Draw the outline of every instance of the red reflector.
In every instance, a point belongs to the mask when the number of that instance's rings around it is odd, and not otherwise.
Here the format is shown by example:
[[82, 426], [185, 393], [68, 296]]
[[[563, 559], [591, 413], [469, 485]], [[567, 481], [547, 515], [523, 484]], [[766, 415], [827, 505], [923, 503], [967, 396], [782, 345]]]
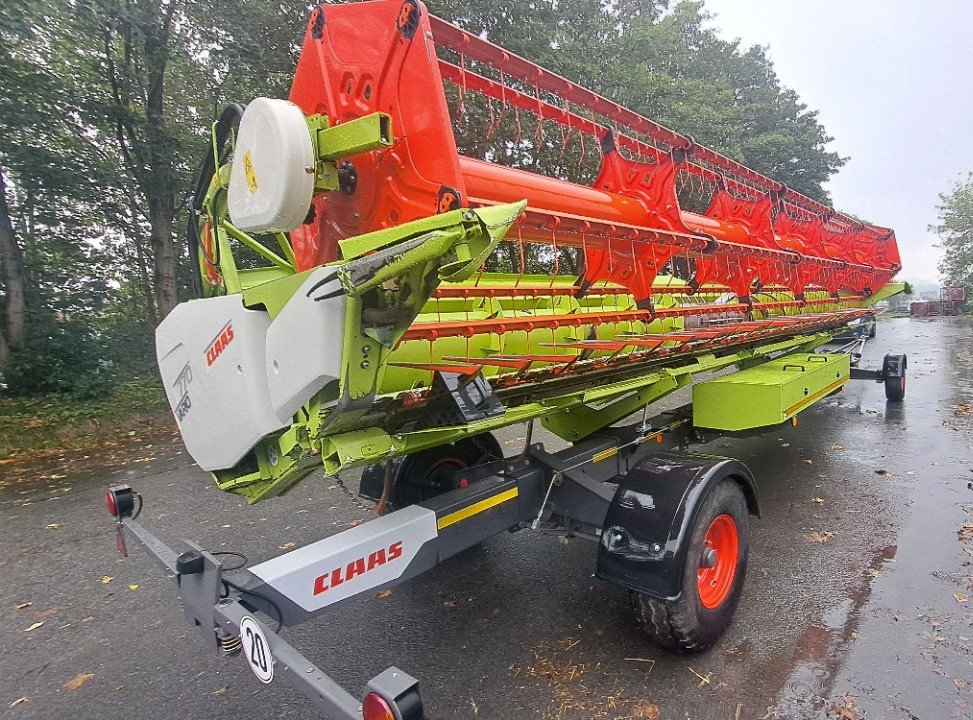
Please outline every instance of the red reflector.
[[389, 704], [379, 695], [373, 692], [365, 696], [362, 706], [363, 720], [395, 720], [394, 714]]
[[105, 497], [108, 510], [109, 514], [113, 517], [117, 517], [117, 508], [116, 499], [114, 493], [108, 490]]

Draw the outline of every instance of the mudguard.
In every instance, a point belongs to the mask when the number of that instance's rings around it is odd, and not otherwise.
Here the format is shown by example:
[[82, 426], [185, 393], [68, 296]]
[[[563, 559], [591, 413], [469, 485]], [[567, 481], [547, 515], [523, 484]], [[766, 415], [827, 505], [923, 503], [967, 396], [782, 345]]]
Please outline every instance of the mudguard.
[[883, 360], [882, 378], [891, 377], [897, 378], [904, 376], [907, 366], [907, 357], [904, 353], [900, 355], [886, 354]]
[[662, 599], [675, 599], [682, 593], [681, 582], [690, 536], [699, 507], [711, 488], [727, 478], [733, 478], [741, 487], [751, 514], [759, 516], [759, 497], [754, 477], [743, 463], [733, 459], [707, 455], [658, 453], [643, 459], [624, 476], [607, 512], [599, 547], [597, 574], [603, 580]]

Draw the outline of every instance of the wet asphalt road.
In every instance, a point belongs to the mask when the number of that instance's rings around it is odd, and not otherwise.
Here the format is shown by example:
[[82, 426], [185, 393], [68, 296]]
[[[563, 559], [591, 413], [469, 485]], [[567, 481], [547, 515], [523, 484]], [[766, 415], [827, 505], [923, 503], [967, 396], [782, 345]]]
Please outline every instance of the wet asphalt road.
[[[932, 720], [973, 716], [973, 413], [973, 325], [967, 320], [892, 320], [880, 322], [878, 338], [867, 346], [864, 366], [876, 366], [886, 351], [909, 353], [908, 397], [900, 406], [887, 405], [880, 385], [862, 381], [802, 414], [800, 426], [745, 440], [719, 440], [702, 449], [746, 461], [760, 482], [764, 515], [754, 522], [750, 574], [734, 624], [713, 651], [695, 657], [667, 654], [642, 641], [625, 591], [594, 580], [595, 546], [526, 532], [496, 538], [383, 597], [372, 597], [285, 633], [285, 637], [354, 692], [392, 663], [420, 678], [430, 720], [465, 718], [830, 718]], [[305, 718], [318, 716], [284, 681], [261, 687], [240, 659], [210, 655], [184, 621], [169, 582], [141, 552], [119, 559], [102, 499], [104, 485], [126, 479], [145, 495], [144, 523], [168, 542], [189, 537], [210, 548], [244, 551], [254, 563], [342, 529], [366, 514], [328, 480], [316, 475], [287, 496], [252, 507], [215, 489], [171, 439], [155, 438], [96, 458], [59, 457], [28, 468], [0, 464], [0, 718]], [[524, 432], [518, 426], [501, 438], [512, 453]], [[64, 684], [85, 673], [94, 675], [73, 691]]]

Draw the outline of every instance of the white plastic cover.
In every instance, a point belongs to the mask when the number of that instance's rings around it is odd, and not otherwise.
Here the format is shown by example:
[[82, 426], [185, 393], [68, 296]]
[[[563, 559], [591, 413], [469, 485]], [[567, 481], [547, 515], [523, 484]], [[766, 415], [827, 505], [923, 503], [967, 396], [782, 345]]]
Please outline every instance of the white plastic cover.
[[314, 173], [307, 170], [315, 164], [311, 137], [303, 112], [290, 101], [260, 97], [249, 103], [242, 117], [237, 136], [227, 198], [230, 218], [234, 225], [247, 232], [290, 232], [303, 223], [309, 210], [314, 188]]
[[265, 340], [270, 318], [266, 312], [244, 308], [241, 294], [182, 302], [165, 319], [156, 330], [156, 349], [159, 366], [166, 393], [188, 452], [203, 470], [211, 471], [233, 467], [266, 435], [290, 424], [292, 414], [276, 414], [271, 406], [265, 366]]
[[403, 575], [424, 545], [438, 536], [436, 513], [415, 504], [251, 567], [250, 571], [270, 586], [307, 611], [311, 612], [397, 579]]
[[292, 415], [318, 391], [329, 382], [340, 378], [346, 299], [333, 268], [324, 266], [311, 273], [269, 326], [266, 338], [266, 365], [271, 404], [278, 415]]

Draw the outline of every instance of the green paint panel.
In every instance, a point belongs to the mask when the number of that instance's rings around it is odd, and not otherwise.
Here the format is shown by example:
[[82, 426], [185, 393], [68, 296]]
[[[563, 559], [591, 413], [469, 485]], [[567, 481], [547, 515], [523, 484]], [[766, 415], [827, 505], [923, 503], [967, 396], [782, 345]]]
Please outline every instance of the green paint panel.
[[777, 358], [752, 368], [697, 384], [693, 389], [693, 421], [695, 426], [712, 430], [739, 431], [776, 425], [786, 421], [843, 385], [850, 378], [850, 356], [846, 354], [800, 353]]

